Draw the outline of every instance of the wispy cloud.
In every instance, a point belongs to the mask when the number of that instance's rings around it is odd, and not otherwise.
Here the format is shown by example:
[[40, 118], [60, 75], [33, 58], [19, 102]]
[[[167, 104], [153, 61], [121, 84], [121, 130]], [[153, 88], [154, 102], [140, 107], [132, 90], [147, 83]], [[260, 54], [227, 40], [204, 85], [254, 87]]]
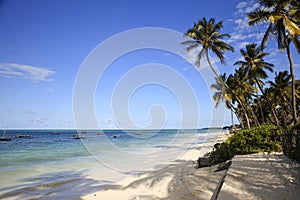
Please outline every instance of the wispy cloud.
[[46, 81], [50, 81], [54, 80], [48, 77], [56, 73], [55, 72], [55, 71], [45, 68], [27, 65], [22, 64], [10, 63], [0, 63], [0, 76], [1, 76], [9, 78], [15, 78], [19, 77], [20, 78], [24, 78], [29, 79], [34, 82]]
[[244, 10], [245, 6], [246, 8], [248, 3], [244, 1], [240, 2], [239, 2], [236, 7], [236, 9], [237, 9], [241, 12], [243, 12], [243, 8]]
[[236, 51], [238, 51], [242, 48], [245, 48], [245, 45], [251, 43], [260, 43], [264, 35], [265, 31], [264, 26], [256, 27], [252, 27], [248, 25], [249, 20], [247, 14], [248, 13], [253, 11], [259, 8], [261, 6], [255, 0], [251, 0], [249, 1], [242, 1], [237, 4], [235, 8], [236, 8], [236, 12], [233, 14], [232, 18], [227, 21], [227, 23], [229, 23], [233, 25], [233, 33], [232, 33], [230, 38], [225, 41], [229, 43], [235, 48]]
[[241, 13], [245, 14], [251, 12], [255, 10], [260, 7], [259, 3], [256, 2], [252, 0], [250, 1], [243, 1], [238, 3], [236, 7], [237, 11], [237, 13]]

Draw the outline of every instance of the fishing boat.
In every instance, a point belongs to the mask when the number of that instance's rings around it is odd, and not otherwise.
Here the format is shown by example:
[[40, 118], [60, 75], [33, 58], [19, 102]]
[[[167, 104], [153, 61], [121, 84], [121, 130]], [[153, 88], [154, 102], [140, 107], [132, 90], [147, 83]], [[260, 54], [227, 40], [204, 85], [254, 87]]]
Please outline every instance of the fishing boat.
[[33, 136], [29, 135], [18, 135], [14, 137], [18, 138], [31, 138]]
[[73, 134], [72, 137], [74, 139], [84, 139], [86, 137], [79, 135], [81, 134]]
[[11, 139], [12, 138], [6, 137], [5, 138], [6, 130], [4, 130], [4, 131], [1, 138], [0, 137], [0, 141], [10, 141]]

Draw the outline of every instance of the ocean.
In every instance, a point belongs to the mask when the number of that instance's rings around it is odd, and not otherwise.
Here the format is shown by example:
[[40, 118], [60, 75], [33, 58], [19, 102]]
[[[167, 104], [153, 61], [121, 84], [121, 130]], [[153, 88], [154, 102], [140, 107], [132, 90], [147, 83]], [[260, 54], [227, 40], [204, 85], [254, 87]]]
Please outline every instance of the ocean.
[[199, 143], [203, 143], [209, 137], [210, 133], [222, 131], [219, 129], [190, 129], [186, 130], [168, 129], [162, 130], [89, 130], [78, 132], [75, 130], [8, 130], [5, 136], [13, 139], [9, 141], [0, 141], [0, 199], [74, 199], [78, 199], [79, 197], [96, 191], [107, 185], [111, 185], [123, 179], [128, 175], [137, 174], [149, 170], [157, 169], [159, 166], [177, 159], [187, 151], [196, 147]]

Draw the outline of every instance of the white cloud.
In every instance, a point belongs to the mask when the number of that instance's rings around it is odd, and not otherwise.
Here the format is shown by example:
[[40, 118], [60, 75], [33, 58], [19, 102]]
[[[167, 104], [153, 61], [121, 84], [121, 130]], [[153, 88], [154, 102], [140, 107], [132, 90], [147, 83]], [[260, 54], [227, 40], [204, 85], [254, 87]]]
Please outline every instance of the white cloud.
[[241, 9], [246, 7], [247, 6], [247, 2], [243, 1], [239, 3], [238, 4], [236, 7], [236, 9]]
[[231, 43], [229, 42], [234, 42], [245, 39], [246, 38], [248, 37], [246, 36], [245, 36], [239, 33], [235, 34], [231, 35], [231, 37], [225, 42]]
[[247, 2], [245, 1], [239, 2], [236, 7], [238, 15], [239, 14], [245, 14], [253, 11], [260, 7], [259, 3], [256, 3], [256, 2], [252, 0]]
[[237, 19], [234, 21], [237, 26], [236, 25], [235, 30], [239, 31], [240, 32], [249, 30], [248, 20], [247, 16], [243, 17], [245, 18], [241, 18]]
[[31, 80], [34, 82], [46, 81], [50, 81], [54, 79], [49, 79], [48, 77], [54, 74], [56, 72], [45, 68], [37, 67], [28, 65], [12, 63], [0, 63], [0, 76], [6, 77], [9, 78], [17, 77], [30, 79]]
[[255, 10], [260, 7], [259, 3], [256, 3], [252, 5], [247, 7], [245, 11], [247, 13], [251, 12]]
[[241, 42], [237, 44], [236, 49], [241, 50], [239, 49], [244, 49], [246, 45], [250, 44], [250, 42], [246, 42], [248, 41], [244, 42]]
[[265, 33], [263, 32], [259, 33], [254, 33], [248, 34], [247, 38], [256, 38], [258, 40], [262, 40], [263, 37]]

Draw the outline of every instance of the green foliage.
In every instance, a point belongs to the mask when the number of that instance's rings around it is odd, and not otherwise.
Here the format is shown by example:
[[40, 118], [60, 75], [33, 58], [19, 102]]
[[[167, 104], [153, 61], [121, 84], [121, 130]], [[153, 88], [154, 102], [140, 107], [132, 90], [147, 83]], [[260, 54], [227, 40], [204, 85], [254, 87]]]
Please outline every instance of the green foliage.
[[288, 130], [300, 130], [300, 123], [294, 125], [292, 125], [288, 127]]
[[218, 163], [223, 162], [231, 158], [235, 155], [242, 155], [261, 152], [265, 152], [282, 151], [281, 138], [281, 130], [279, 127], [272, 125], [264, 125], [256, 127], [249, 130], [240, 130], [235, 133], [224, 142], [218, 145], [215, 145], [216, 150], [212, 152], [210, 156], [215, 160], [218, 160], [214, 164]]
[[236, 154], [245, 154], [261, 152], [265, 151], [266, 152], [279, 151], [283, 150], [281, 148], [281, 133], [280, 129], [276, 126], [272, 125], [263, 125], [261, 126], [252, 128], [251, 130], [243, 130], [239, 131], [227, 140], [226, 141], [231, 147], [235, 155]]
[[292, 159], [300, 162], [300, 123], [293, 125], [287, 127], [287, 129], [283, 131], [283, 145], [284, 153]]

